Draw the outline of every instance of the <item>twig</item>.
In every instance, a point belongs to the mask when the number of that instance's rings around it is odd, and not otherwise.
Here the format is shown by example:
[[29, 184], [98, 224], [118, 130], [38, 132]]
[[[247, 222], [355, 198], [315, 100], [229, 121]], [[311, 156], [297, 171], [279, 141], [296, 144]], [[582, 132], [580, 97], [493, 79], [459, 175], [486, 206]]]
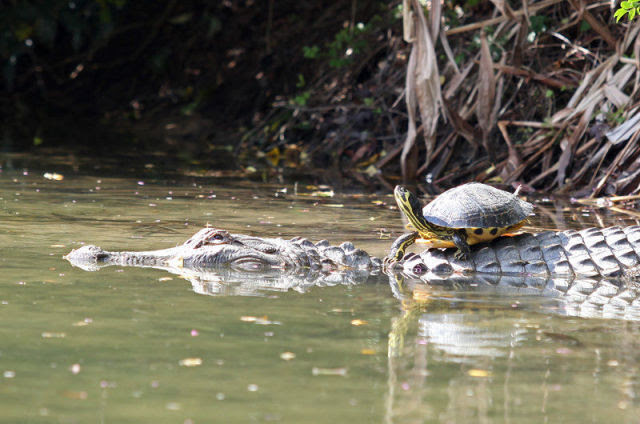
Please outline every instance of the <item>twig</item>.
[[581, 14], [584, 19], [607, 43], [611, 49], [616, 50], [617, 42], [615, 38], [608, 29], [608, 28], [602, 25], [585, 7], [584, 3], [580, 0], [578, 5], [576, 0], [568, 0], [572, 7]]
[[561, 89], [568, 87], [577, 87], [577, 83], [570, 81], [561, 81], [556, 79], [550, 78], [544, 75], [511, 66], [506, 65], [494, 64], [494, 68], [508, 74], [525, 77], [537, 81], [554, 88]]
[[[452, 35], [475, 30], [479, 29], [485, 26], [494, 25], [513, 18], [503, 15], [502, 16], [474, 23], [451, 29], [445, 32], [446, 35]], [[530, 14], [534, 13], [537, 11], [561, 2], [565, 0], [547, 0], [527, 7], [526, 13]], [[514, 18], [525, 15], [525, 9], [521, 9], [512, 13]]]

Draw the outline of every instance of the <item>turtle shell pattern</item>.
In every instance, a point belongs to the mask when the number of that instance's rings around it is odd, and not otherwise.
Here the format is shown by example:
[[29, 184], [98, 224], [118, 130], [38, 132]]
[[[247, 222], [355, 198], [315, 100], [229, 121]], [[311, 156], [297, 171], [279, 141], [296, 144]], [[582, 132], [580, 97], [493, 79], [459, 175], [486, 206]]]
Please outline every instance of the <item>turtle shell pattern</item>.
[[533, 205], [520, 199], [514, 194], [480, 183], [469, 183], [451, 189], [444, 192], [424, 207], [423, 214], [427, 221], [438, 226], [449, 228], [484, 228], [495, 227], [502, 228], [512, 226], [526, 219], [533, 212]]

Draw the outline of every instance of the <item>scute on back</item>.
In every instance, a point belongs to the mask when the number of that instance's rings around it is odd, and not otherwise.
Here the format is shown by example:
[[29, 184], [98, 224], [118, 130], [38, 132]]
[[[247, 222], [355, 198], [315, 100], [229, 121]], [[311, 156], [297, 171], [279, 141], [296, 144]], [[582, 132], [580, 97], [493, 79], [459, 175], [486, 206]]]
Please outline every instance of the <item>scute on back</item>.
[[515, 195], [481, 183], [468, 183], [446, 191], [424, 207], [423, 214], [430, 223], [447, 228], [471, 228], [506, 227], [517, 223], [527, 218], [533, 212], [533, 205], [520, 199]]

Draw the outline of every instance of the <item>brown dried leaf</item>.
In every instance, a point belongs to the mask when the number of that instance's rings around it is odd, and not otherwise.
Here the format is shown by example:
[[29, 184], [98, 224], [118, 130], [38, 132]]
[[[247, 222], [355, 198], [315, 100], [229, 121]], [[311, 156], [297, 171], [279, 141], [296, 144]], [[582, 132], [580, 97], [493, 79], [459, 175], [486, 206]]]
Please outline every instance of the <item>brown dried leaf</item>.
[[407, 106], [408, 118], [408, 126], [407, 135], [404, 142], [401, 157], [401, 168], [404, 182], [414, 178], [417, 167], [417, 160], [413, 154], [417, 132], [416, 127], [416, 109], [417, 105], [415, 85], [415, 72], [417, 49], [416, 45], [413, 44], [408, 63], [405, 86], [405, 98]]
[[478, 136], [477, 132], [474, 127], [461, 117], [455, 109], [451, 106], [449, 102], [445, 100], [444, 104], [451, 123], [456, 133], [463, 137], [466, 140], [473, 146], [473, 152], [472, 157], [475, 156], [475, 153], [479, 147], [477, 140]]
[[618, 57], [614, 55], [610, 57], [596, 68], [586, 73], [581, 84], [570, 99], [566, 106], [568, 108], [574, 108], [578, 109], [577, 105], [583, 98], [593, 94], [596, 91], [600, 89], [605, 80], [606, 72], [611, 68], [618, 63]]
[[430, 9], [429, 13], [430, 17], [430, 33], [431, 39], [436, 39], [439, 33], [440, 29], [441, 15], [442, 5], [440, 0], [432, 0], [430, 3]]
[[604, 94], [606, 98], [618, 108], [622, 108], [627, 105], [630, 101], [630, 97], [626, 95], [617, 87], [610, 84], [604, 85]]
[[445, 32], [441, 30], [440, 34], [440, 38], [442, 47], [449, 61], [449, 63], [454, 70], [456, 75], [460, 75], [460, 71], [457, 64], [452, 50], [450, 46]]
[[566, 174], [566, 169], [570, 162], [572, 155], [572, 151], [569, 140], [567, 138], [563, 138], [563, 139], [560, 143], [560, 147], [562, 152], [558, 161], [556, 165], [557, 169], [557, 175], [554, 182], [560, 187], [564, 186], [564, 182]]
[[448, 81], [445, 91], [444, 96], [445, 99], [449, 99], [453, 97], [456, 93], [463, 82], [465, 82], [471, 70], [475, 65], [475, 61], [477, 60], [477, 56], [470, 60], [469, 60], [462, 72], [457, 74], [452, 78]]
[[431, 35], [427, 27], [427, 23], [420, 4], [417, 0], [412, 0], [414, 12], [417, 17], [414, 21], [415, 25], [417, 51], [415, 68], [416, 76], [416, 96], [420, 111], [427, 152], [427, 158], [426, 162], [429, 163], [435, 144], [435, 134], [442, 104], [440, 86], [440, 77], [437, 65], [437, 58]]
[[478, 98], [476, 106], [476, 114], [479, 125], [483, 133], [483, 144], [487, 152], [492, 152], [488, 143], [488, 135], [493, 125], [491, 120], [494, 107], [494, 102], [496, 85], [495, 78], [493, 71], [493, 63], [484, 31], [481, 34], [481, 48], [480, 63], [478, 77]]
[[[498, 127], [503, 136], [508, 148], [508, 157], [503, 171], [507, 171], [507, 167], [510, 171], [517, 169], [522, 163], [521, 158], [517, 150], [513, 144], [511, 139], [508, 133], [507, 128], [509, 121], [499, 121], [497, 124]], [[506, 174], [502, 176], [506, 177]], [[502, 178], [506, 180], [507, 178]]]
[[413, 14], [411, 6], [411, 0], [403, 0], [403, 35], [403, 39], [408, 43], [413, 43], [415, 39], [415, 29], [414, 25]]
[[631, 112], [635, 113], [623, 123], [610, 131], [606, 133], [606, 136], [611, 143], [617, 144], [628, 139], [635, 133], [640, 130], [640, 113], [637, 109]]
[[592, 107], [588, 108], [582, 115], [576, 127], [570, 137], [562, 140], [560, 144], [562, 151], [561, 155], [557, 163], [557, 173], [555, 181], [558, 187], [564, 187], [566, 175], [566, 170], [570, 163], [574, 152], [580, 140], [585, 133], [589, 122], [593, 113], [593, 107], [596, 105], [592, 105]]
[[[410, 0], [413, 13], [404, 15], [405, 21], [405, 28], [410, 28], [415, 36], [407, 69], [407, 74], [405, 86], [405, 93], [409, 118], [407, 138], [405, 140], [401, 157], [401, 164], [404, 180], [414, 179], [417, 167], [415, 140], [416, 135], [415, 108], [419, 106], [427, 152], [427, 163], [429, 162], [435, 145], [435, 133], [442, 103], [440, 88], [440, 78], [437, 66], [437, 59], [430, 32], [421, 6], [418, 0]], [[412, 25], [406, 23], [410, 18]]]

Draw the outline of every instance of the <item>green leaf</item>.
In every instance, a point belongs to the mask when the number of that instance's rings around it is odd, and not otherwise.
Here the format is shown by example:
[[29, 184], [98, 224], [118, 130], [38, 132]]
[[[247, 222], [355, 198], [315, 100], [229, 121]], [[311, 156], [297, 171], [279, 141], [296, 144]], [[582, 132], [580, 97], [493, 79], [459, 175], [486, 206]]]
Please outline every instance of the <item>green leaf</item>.
[[586, 21], [584, 20], [580, 22], [579, 31], [581, 32], [585, 32], [591, 29], [591, 25]]
[[616, 19], [616, 24], [626, 13], [627, 12], [623, 9], [619, 9], [615, 12], [614, 16]]
[[629, 15], [629, 20], [633, 20], [636, 14], [636, 9], [634, 8], [635, 9], [631, 9], [628, 11]]
[[623, 1], [620, 3], [620, 7], [622, 7], [624, 9], [628, 9], [632, 8], [632, 3], [628, 1]]
[[317, 58], [319, 51], [319, 46], [315, 45], [310, 47], [308, 46], [303, 46], [303, 56], [308, 59], [313, 59]]

